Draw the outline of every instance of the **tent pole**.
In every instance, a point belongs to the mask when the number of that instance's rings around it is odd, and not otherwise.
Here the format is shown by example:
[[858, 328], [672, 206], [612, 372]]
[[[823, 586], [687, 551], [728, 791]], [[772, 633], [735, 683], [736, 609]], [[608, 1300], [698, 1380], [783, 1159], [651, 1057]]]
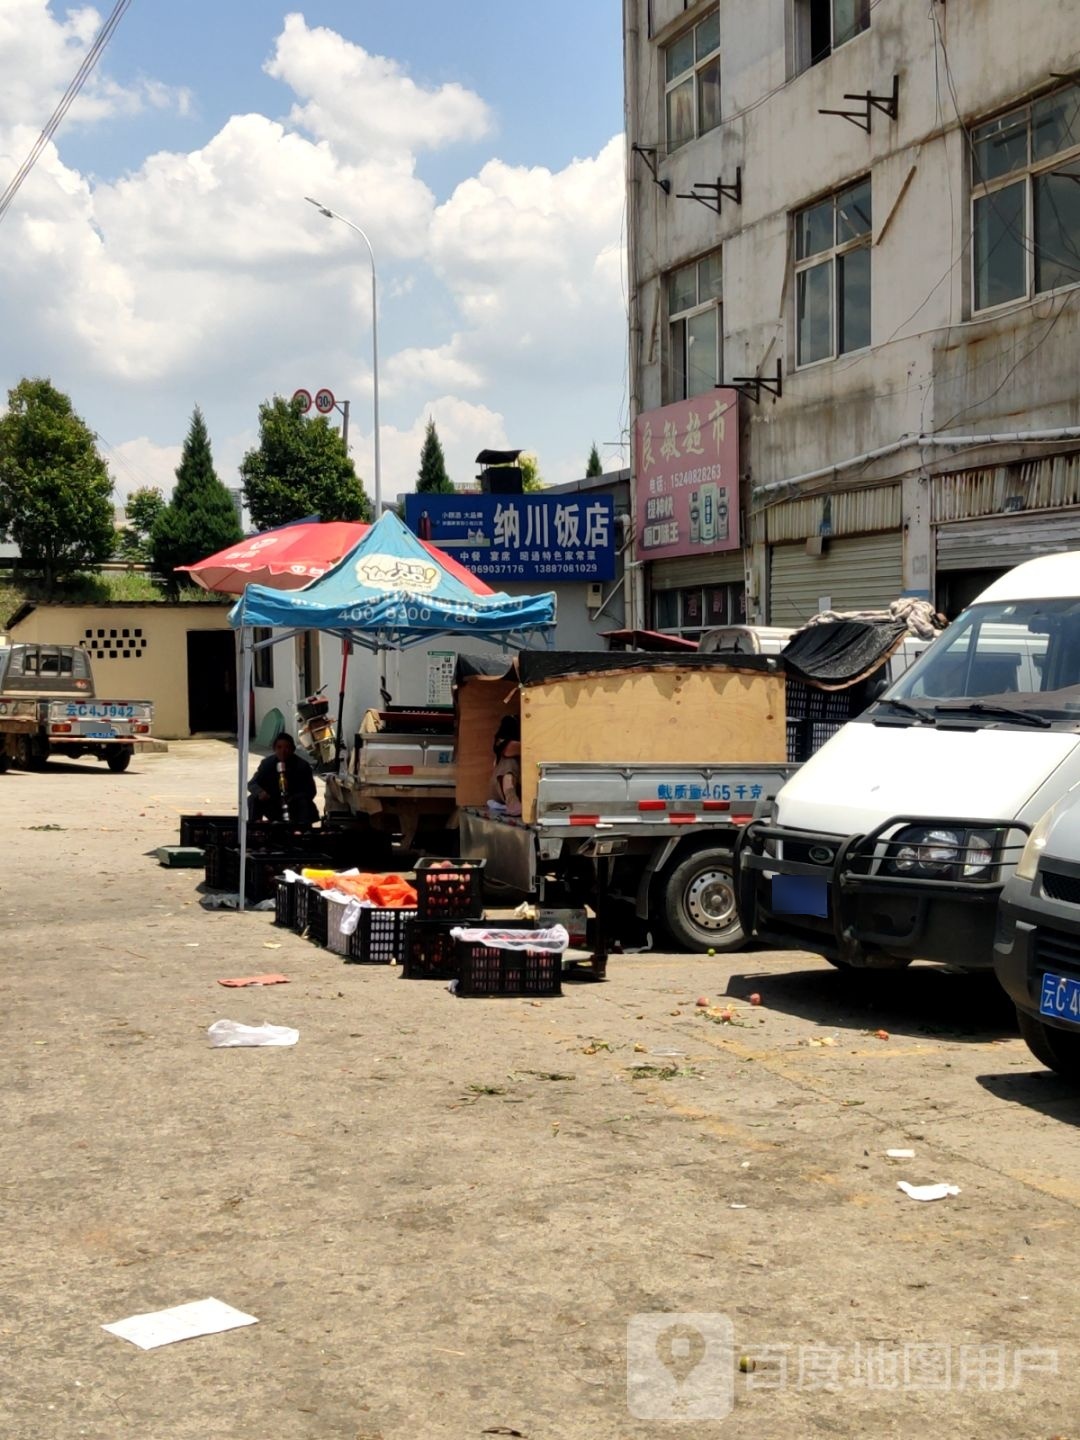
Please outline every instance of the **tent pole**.
[[339, 691], [339, 701], [337, 717], [335, 760], [335, 770], [339, 774], [343, 743], [343, 718], [349, 657], [352, 649], [351, 642], [343, 636], [341, 642], [341, 657], [342, 661]]
[[[248, 701], [242, 685], [243, 656], [242, 643], [242, 628], [238, 627], [235, 633], [235, 680], [237, 696], [237, 734], [238, 756], [241, 743], [241, 738], [246, 729], [246, 712]], [[238, 770], [238, 823], [245, 812], [245, 787], [243, 771], [241, 766]]]
[[[239, 739], [239, 789], [241, 798], [239, 820], [239, 866], [238, 907], [241, 912], [245, 909], [246, 893], [246, 873], [248, 818], [247, 793], [247, 774], [249, 758], [249, 726], [244, 722]], [[241, 687], [245, 700], [251, 688], [252, 672], [252, 648], [253, 632], [250, 627], [241, 627], [242, 645]]]

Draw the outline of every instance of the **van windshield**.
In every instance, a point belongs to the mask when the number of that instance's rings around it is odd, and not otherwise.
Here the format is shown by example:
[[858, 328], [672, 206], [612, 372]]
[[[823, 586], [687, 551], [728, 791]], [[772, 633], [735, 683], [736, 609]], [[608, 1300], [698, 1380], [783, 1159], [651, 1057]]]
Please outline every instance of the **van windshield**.
[[898, 716], [910, 708], [937, 720], [954, 713], [989, 723], [1002, 723], [1013, 712], [1026, 724], [1040, 716], [1047, 720], [1080, 721], [1080, 598], [978, 604], [966, 611], [878, 702], [887, 711], [893, 700]]

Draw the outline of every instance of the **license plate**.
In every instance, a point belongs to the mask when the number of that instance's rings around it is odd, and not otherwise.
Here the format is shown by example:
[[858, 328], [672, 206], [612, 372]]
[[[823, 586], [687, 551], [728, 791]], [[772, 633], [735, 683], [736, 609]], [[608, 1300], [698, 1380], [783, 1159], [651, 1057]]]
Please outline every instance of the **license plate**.
[[116, 738], [117, 731], [111, 727], [104, 727], [93, 730], [84, 730], [81, 738], [106, 739], [111, 739]]
[[1062, 977], [1052, 974], [1043, 974], [1040, 1004], [1040, 1013], [1047, 1016], [1080, 1025], [1080, 981], [1069, 977]]
[[827, 919], [829, 914], [828, 880], [823, 877], [795, 875], [775, 875], [772, 879], [772, 911], [777, 914], [799, 915]]

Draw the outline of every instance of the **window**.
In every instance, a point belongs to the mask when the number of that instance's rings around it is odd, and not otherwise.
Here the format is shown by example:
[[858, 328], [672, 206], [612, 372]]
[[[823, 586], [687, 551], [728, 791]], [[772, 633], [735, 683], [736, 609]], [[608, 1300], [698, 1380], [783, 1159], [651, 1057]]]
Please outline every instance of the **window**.
[[666, 277], [669, 326], [669, 364], [668, 403], [689, 398], [711, 391], [722, 380], [722, 258], [719, 250], [670, 274]]
[[795, 214], [797, 364], [805, 366], [870, 346], [871, 340], [871, 285], [872, 201], [869, 177]]
[[683, 638], [698, 639], [704, 631], [716, 627], [745, 623], [745, 587], [740, 581], [681, 590], [659, 590], [654, 592], [652, 599], [653, 626], [656, 631], [678, 634]]
[[794, 73], [798, 74], [827, 58], [833, 51], [870, 27], [871, 0], [793, 0]]
[[[272, 688], [274, 683], [273, 647], [269, 645], [262, 649], [256, 649], [253, 654], [253, 683], [256, 688]], [[253, 631], [253, 643], [270, 640], [273, 633], [271, 629], [255, 627]]]
[[667, 147], [669, 153], [720, 125], [720, 28], [718, 11], [714, 11], [668, 46], [664, 51]]
[[980, 126], [972, 132], [973, 308], [976, 312], [1080, 282], [1080, 85], [1073, 84]]

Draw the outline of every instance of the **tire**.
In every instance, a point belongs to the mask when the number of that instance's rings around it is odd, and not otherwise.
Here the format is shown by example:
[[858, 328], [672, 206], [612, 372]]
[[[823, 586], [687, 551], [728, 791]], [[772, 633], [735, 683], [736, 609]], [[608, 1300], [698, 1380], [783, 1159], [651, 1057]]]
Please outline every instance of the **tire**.
[[696, 851], [682, 859], [668, 875], [664, 887], [664, 922], [674, 941], [690, 953], [728, 953], [742, 948], [745, 936], [736, 911], [732, 853], [716, 847]]
[[110, 771], [117, 774], [125, 772], [129, 766], [132, 754], [126, 749], [110, 750], [105, 758]]
[[1080, 1083], [1080, 1033], [1072, 1034], [1047, 1025], [1018, 1008], [1017, 1019], [1021, 1035], [1036, 1059], [1063, 1078], [1074, 1083]]

